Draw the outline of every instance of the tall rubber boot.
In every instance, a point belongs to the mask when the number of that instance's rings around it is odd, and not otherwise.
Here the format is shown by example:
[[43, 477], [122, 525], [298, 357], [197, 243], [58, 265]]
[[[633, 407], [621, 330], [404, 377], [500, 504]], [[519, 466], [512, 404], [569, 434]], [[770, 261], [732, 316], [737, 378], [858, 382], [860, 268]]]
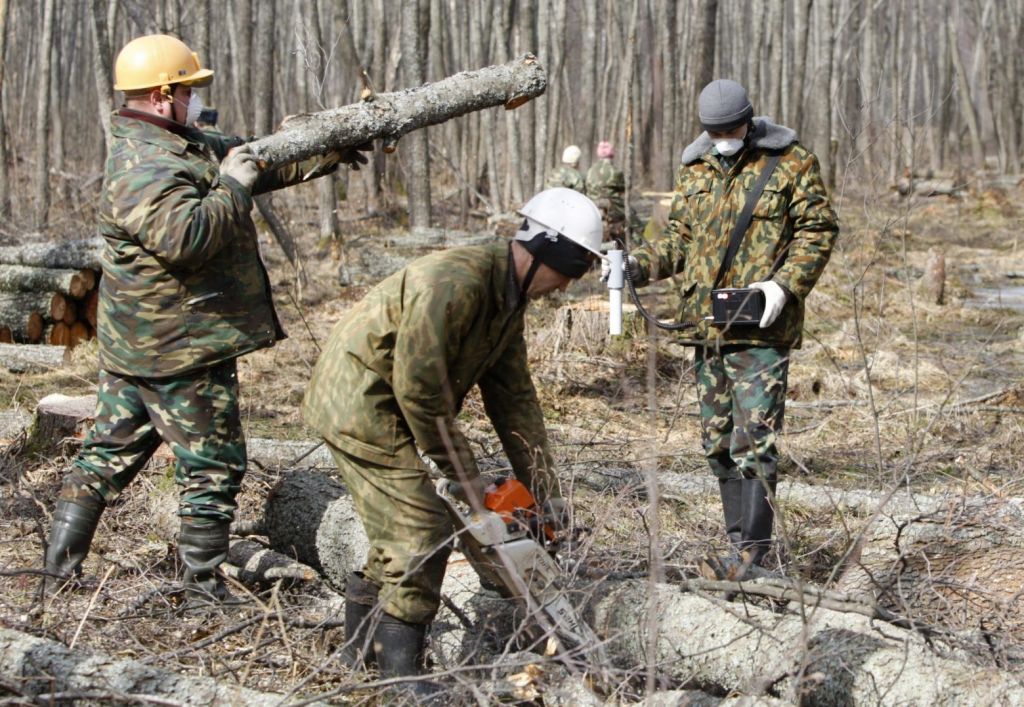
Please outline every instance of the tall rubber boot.
[[742, 491], [743, 479], [720, 479], [719, 482], [726, 534], [732, 547], [739, 553], [742, 541], [743, 513], [743, 500]]
[[743, 511], [741, 556], [746, 566], [760, 566], [771, 545], [774, 516], [774, 509], [772, 503], [777, 482], [755, 479], [742, 479], [742, 505]]
[[[373, 646], [381, 678], [388, 678], [421, 675], [424, 670], [426, 631], [429, 625], [406, 622], [386, 613], [381, 614], [374, 632]], [[441, 688], [438, 684], [424, 680], [402, 683], [389, 690], [389, 696], [401, 704], [427, 704], [441, 692]]]
[[53, 515], [53, 522], [45, 556], [45, 571], [51, 574], [44, 580], [44, 588], [47, 593], [53, 592], [69, 579], [81, 574], [81, 566], [88, 553], [97, 526], [105, 507], [104, 503], [96, 499], [83, 498], [81, 504], [59, 499]]
[[219, 565], [226, 560], [229, 546], [229, 521], [182, 517], [178, 543], [179, 555], [184, 567], [184, 584], [188, 601], [209, 604], [223, 602], [232, 598], [223, 581], [216, 571]]
[[345, 594], [345, 644], [341, 652], [341, 661], [352, 670], [362, 670], [377, 663], [373, 643], [373, 626], [377, 619], [372, 610], [377, 604], [380, 586], [366, 579], [362, 572], [354, 572], [348, 578]]

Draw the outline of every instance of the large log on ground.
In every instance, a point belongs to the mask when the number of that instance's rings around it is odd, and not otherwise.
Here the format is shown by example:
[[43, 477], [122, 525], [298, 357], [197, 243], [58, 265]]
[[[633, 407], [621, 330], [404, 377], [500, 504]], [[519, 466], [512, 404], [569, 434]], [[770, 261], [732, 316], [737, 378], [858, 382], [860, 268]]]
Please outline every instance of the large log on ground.
[[0, 367], [14, 373], [20, 373], [49, 371], [62, 367], [66, 360], [66, 351], [65, 347], [37, 345], [30, 346], [22, 345], [0, 344]]
[[[740, 690], [759, 694], [765, 690], [778, 696], [799, 695], [802, 704], [826, 706], [841, 705], [1024, 704], [1024, 687], [1008, 672], [938, 657], [920, 634], [871, 621], [863, 616], [807, 607], [806, 621], [799, 612], [776, 613], [750, 605], [739, 605], [686, 593], [671, 585], [653, 585], [640, 581], [616, 583], [596, 594], [592, 603], [597, 633], [608, 640], [613, 659], [620, 668], [642, 668], [650, 642], [647, 627], [656, 625], [655, 660], [663, 673], [706, 689]], [[649, 611], [655, 611], [656, 622], [649, 621]]]
[[101, 257], [104, 246], [104, 241], [101, 237], [83, 239], [55, 242], [32, 243], [14, 246], [0, 246], [0, 264], [22, 265], [40, 268], [81, 269], [101, 270]]
[[344, 589], [349, 573], [363, 566], [369, 546], [368, 541], [349, 494], [341, 482], [326, 473], [311, 470], [298, 470], [284, 475], [269, 493], [265, 505], [262, 527], [273, 549], [314, 568], [322, 574], [331, 585], [340, 591]]
[[546, 75], [535, 57], [526, 55], [508, 63], [460, 73], [433, 83], [392, 93], [376, 94], [359, 103], [317, 113], [294, 116], [283, 123], [279, 131], [249, 143], [262, 168], [272, 168], [299, 161], [345, 147], [351, 147], [382, 138], [388, 146], [410, 131], [437, 124], [468, 113], [500, 105], [513, 108], [542, 94], [546, 88]]
[[201, 677], [182, 675], [128, 659], [83, 651], [73, 651], [61, 643], [28, 635], [14, 630], [0, 628], [0, 672], [5, 686], [16, 689], [31, 704], [70, 704], [74, 702], [132, 704], [245, 705], [252, 705], [269, 707], [301, 701], [298, 697], [285, 702], [282, 695], [262, 692]]
[[68, 294], [77, 299], [85, 296], [95, 284], [95, 274], [90, 270], [78, 270], [46, 268], [18, 265], [0, 265], [0, 290], [11, 292], [59, 292]]

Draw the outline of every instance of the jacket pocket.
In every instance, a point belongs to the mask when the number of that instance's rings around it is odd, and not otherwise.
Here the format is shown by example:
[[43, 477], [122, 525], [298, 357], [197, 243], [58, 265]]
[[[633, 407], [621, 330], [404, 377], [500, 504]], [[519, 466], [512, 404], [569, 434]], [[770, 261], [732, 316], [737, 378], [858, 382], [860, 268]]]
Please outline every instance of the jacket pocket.
[[787, 199], [784, 191], [769, 185], [764, 190], [753, 211], [753, 218], [755, 219], [775, 221], [783, 218], [787, 210]]

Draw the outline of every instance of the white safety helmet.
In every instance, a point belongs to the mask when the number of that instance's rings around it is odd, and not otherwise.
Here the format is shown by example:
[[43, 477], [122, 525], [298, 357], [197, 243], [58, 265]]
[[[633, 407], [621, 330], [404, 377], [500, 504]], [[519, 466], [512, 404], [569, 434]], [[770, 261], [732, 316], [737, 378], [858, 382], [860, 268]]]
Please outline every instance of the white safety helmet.
[[528, 220], [530, 228], [516, 232], [515, 240], [530, 241], [541, 231], [548, 233], [550, 238], [555, 234], [563, 236], [598, 257], [602, 257], [600, 249], [603, 238], [603, 223], [599, 209], [593, 201], [584, 195], [572, 189], [561, 187], [557, 187], [544, 190], [536, 194], [517, 212]]
[[562, 163], [572, 165], [574, 166], [578, 164], [582, 153], [580, 148], [575, 145], [569, 145], [563, 151], [561, 159]]

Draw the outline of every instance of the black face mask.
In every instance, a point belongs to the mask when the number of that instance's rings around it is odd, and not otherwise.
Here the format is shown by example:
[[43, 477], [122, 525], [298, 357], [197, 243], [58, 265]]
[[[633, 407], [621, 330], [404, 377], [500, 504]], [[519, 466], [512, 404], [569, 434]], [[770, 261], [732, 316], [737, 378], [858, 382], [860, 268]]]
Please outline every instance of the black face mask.
[[[592, 261], [591, 254], [585, 249], [568, 238], [558, 234], [554, 234], [554, 240], [547, 232], [541, 232], [528, 241], [520, 241], [527, 251], [533, 255], [535, 260], [546, 265], [561, 274], [572, 279], [579, 279], [589, 270]], [[525, 220], [521, 230], [526, 230], [529, 226]]]

